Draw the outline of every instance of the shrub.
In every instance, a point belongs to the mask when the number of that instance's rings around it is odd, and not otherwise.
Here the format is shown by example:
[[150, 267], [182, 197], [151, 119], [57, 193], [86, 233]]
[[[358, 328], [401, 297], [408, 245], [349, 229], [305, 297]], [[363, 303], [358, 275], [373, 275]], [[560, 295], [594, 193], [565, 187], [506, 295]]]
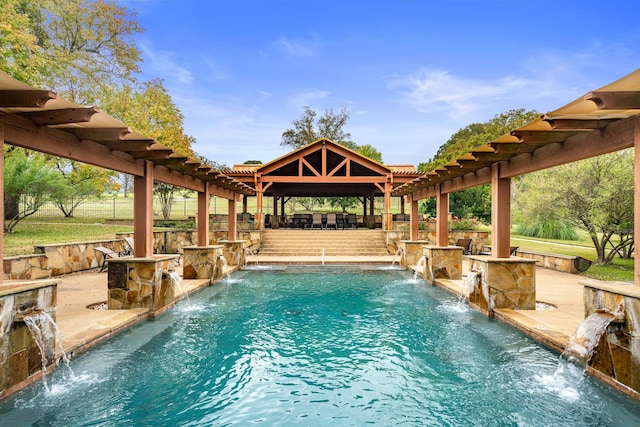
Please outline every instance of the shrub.
[[516, 234], [524, 236], [548, 239], [565, 240], [579, 240], [575, 228], [559, 220], [549, 220], [547, 221], [541, 222], [534, 224], [527, 224], [519, 225], [516, 229]]

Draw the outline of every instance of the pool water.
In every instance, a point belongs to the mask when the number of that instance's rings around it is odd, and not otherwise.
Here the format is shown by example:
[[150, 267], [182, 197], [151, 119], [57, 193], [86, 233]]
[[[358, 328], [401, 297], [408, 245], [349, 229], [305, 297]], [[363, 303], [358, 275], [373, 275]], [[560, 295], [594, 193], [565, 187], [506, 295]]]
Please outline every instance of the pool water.
[[69, 426], [199, 426], [256, 425], [351, 426], [374, 425], [589, 426], [640, 425], [640, 404], [559, 362], [559, 356], [506, 325], [475, 312], [455, 297], [401, 270], [366, 267], [288, 267], [240, 271], [196, 295], [154, 321], [146, 322], [73, 359], [70, 370], [60, 366], [48, 379], [49, 391], [39, 382], [0, 403], [0, 425]]

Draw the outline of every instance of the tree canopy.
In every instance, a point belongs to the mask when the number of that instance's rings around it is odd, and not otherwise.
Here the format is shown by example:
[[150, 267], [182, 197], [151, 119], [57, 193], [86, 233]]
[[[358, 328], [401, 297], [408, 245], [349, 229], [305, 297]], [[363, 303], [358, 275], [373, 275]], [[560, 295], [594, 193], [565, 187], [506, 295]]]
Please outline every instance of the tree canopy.
[[[418, 170], [425, 172], [429, 172], [461, 156], [482, 145], [532, 121], [540, 115], [538, 112], [521, 109], [516, 109], [495, 115], [491, 120], [483, 123], [472, 123], [454, 133], [445, 144], [440, 147], [432, 159], [419, 165]], [[491, 208], [490, 189], [489, 185], [485, 185], [456, 192], [450, 195], [450, 210], [453, 215], [459, 218], [472, 217], [488, 223], [491, 218]], [[435, 201], [432, 197], [421, 204], [421, 211], [435, 216]]]
[[[633, 244], [633, 235], [627, 232], [633, 229], [634, 202], [634, 176], [633, 169], [634, 155], [632, 150], [626, 150], [541, 171], [521, 177], [516, 183], [514, 194], [514, 212], [516, 221], [527, 224], [549, 220], [559, 220], [588, 232], [597, 253], [596, 263], [603, 264], [610, 263], [617, 253]], [[619, 241], [613, 242], [612, 237], [617, 234], [622, 236]]]

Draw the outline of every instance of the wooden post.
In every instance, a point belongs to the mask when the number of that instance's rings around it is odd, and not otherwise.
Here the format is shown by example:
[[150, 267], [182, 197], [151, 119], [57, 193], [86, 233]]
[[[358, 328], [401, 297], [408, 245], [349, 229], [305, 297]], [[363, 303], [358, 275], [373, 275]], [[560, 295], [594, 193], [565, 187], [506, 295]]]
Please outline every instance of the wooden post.
[[154, 167], [152, 162], [148, 161], [144, 161], [144, 176], [134, 176], [134, 256], [143, 258], [150, 257], [153, 253], [153, 195]]
[[436, 207], [436, 240], [437, 246], [443, 247], [448, 246], [448, 233], [449, 197], [449, 193], [442, 193], [440, 184], [437, 184]]
[[228, 202], [228, 240], [233, 241], [237, 240], [237, 229], [236, 206], [236, 200], [231, 198]]
[[[413, 195], [409, 196], [410, 208], [410, 240], [415, 241], [419, 239], [419, 211], [418, 206], [419, 200], [414, 199]], [[404, 206], [404, 198], [403, 201]]]
[[385, 182], [384, 201], [384, 207], [385, 219], [384, 230], [390, 230], [391, 228], [392, 217], [391, 216], [391, 184], [388, 180]]
[[640, 122], [636, 119], [634, 122], [634, 130], [633, 134], [634, 144], [634, 221], [634, 242], [636, 242], [634, 252], [635, 252], [634, 261], [634, 286], [640, 286], [640, 266], [639, 262], [640, 254]]
[[[0, 181], [3, 185], [0, 185], [0, 200], [4, 202], [4, 114], [0, 112], [0, 142], [3, 147], [3, 151], [0, 157]], [[4, 226], [0, 230], [0, 283], [2, 283], [4, 275], [3, 265], [4, 263]], [[0, 213], [3, 223], [4, 221], [5, 214], [4, 209], [4, 203], [0, 203]]]
[[491, 226], [492, 230], [492, 256], [499, 258], [510, 258], [510, 230], [511, 226], [510, 215], [510, 200], [511, 182], [510, 178], [500, 178], [500, 163], [494, 163], [491, 167], [491, 183], [492, 222]]
[[204, 191], [198, 193], [198, 213], [197, 240], [198, 246], [207, 246], [209, 243], [209, 202], [210, 198], [209, 189], [209, 185], [206, 181], [204, 184]]

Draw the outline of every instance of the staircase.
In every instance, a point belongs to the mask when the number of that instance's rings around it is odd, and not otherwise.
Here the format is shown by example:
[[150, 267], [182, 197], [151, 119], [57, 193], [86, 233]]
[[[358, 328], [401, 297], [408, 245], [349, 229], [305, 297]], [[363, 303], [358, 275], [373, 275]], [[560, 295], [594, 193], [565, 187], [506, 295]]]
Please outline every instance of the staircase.
[[373, 256], [389, 256], [383, 232], [379, 230], [329, 230], [279, 229], [277, 230], [265, 230], [259, 253], [260, 256], [287, 257], [298, 256], [296, 257], [322, 256], [324, 247], [324, 256], [352, 257]]

